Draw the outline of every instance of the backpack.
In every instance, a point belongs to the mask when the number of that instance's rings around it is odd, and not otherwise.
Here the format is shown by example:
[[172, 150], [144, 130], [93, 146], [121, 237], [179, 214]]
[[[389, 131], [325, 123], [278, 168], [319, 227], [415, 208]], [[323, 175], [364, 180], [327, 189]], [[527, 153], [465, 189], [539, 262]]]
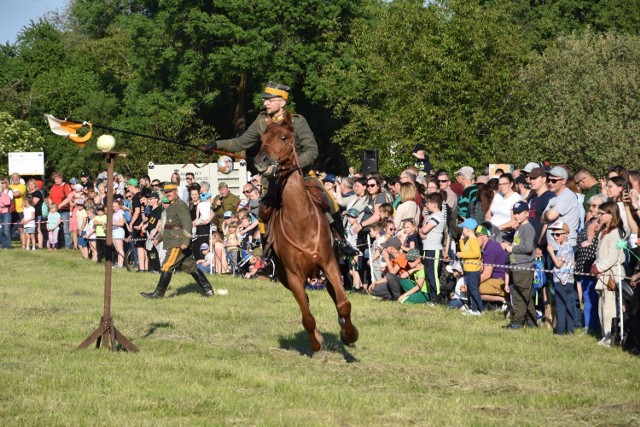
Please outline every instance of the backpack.
[[546, 283], [546, 276], [544, 272], [544, 264], [541, 258], [536, 258], [534, 261], [534, 269], [533, 288], [536, 290], [540, 289], [544, 287]]
[[46, 202], [43, 202], [42, 204], [41, 211], [41, 215], [43, 219], [49, 218], [48, 217], [49, 211], [49, 207]]

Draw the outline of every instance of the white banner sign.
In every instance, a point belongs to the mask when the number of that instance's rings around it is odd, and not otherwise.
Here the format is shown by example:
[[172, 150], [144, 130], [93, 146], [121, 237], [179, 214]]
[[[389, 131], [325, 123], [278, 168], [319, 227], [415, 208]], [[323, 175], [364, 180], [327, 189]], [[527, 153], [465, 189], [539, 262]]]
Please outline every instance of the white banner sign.
[[42, 176], [45, 174], [44, 159], [44, 152], [10, 152], [8, 155], [8, 164], [9, 174], [16, 173], [23, 175], [35, 175]]

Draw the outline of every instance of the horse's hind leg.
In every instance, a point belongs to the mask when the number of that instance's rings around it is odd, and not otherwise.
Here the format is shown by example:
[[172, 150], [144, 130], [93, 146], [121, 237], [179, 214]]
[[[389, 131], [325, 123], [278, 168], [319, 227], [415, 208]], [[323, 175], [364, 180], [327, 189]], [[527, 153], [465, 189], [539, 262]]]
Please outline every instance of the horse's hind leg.
[[343, 343], [347, 345], [355, 343], [359, 336], [359, 332], [351, 320], [351, 305], [345, 292], [341, 275], [336, 262], [329, 262], [323, 269], [328, 281], [327, 286], [327, 290], [334, 302], [339, 316], [339, 321], [341, 328], [340, 336]]
[[299, 305], [302, 316], [302, 323], [309, 336], [310, 343], [314, 358], [326, 359], [326, 349], [322, 335], [317, 331], [315, 318], [313, 316], [310, 310], [309, 301], [304, 288], [304, 283], [303, 279], [287, 274], [287, 283], [285, 285], [293, 294]]

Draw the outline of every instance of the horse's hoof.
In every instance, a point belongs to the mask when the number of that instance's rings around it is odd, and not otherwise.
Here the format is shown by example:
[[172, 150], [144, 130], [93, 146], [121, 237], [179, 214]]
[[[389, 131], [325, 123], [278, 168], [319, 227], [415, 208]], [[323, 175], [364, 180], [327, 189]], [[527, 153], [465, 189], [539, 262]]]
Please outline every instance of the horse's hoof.
[[357, 341], [359, 337], [359, 333], [356, 327], [354, 325], [350, 334], [347, 334], [345, 329], [341, 329], [340, 333], [340, 337], [343, 344], [350, 346], [354, 346], [352, 345]]

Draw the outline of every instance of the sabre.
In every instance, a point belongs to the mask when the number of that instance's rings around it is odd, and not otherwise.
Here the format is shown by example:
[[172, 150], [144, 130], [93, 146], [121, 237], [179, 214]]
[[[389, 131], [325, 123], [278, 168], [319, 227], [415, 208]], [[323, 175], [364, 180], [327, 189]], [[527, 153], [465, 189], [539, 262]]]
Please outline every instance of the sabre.
[[[71, 119], [58, 119], [52, 115], [44, 114], [53, 132], [59, 135], [68, 137], [73, 141], [83, 147], [90, 136], [91, 131], [82, 138], [74, 132], [81, 127], [94, 127], [110, 131], [118, 132], [126, 134], [176, 144], [185, 147], [200, 149], [200, 147], [186, 142], [172, 139], [148, 135], [140, 133], [111, 127], [104, 125]], [[227, 156], [239, 159], [246, 159], [246, 156], [240, 154], [228, 152], [221, 150], [214, 149], [209, 151], [213, 153]]]

